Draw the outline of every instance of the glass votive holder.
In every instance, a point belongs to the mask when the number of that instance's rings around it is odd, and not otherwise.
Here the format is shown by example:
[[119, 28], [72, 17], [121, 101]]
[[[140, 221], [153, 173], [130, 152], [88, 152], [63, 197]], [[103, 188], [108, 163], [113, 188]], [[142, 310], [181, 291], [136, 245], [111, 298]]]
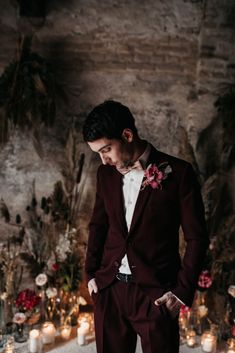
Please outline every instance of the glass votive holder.
[[14, 338], [13, 336], [9, 336], [8, 338], [7, 336], [7, 340], [4, 348], [3, 353], [16, 353], [16, 351], [14, 345]]
[[202, 334], [201, 339], [201, 347], [203, 352], [210, 353], [215, 353], [216, 351], [217, 341], [217, 337], [211, 330], [207, 330]]
[[63, 340], [68, 340], [70, 337], [72, 328], [71, 325], [65, 324], [63, 325], [61, 325], [59, 331], [60, 331], [60, 335]]
[[41, 332], [42, 338], [42, 342], [44, 345], [47, 344], [53, 344], [55, 340], [56, 329], [55, 328], [54, 324], [51, 322], [47, 321], [42, 325]]
[[196, 332], [193, 330], [187, 330], [186, 335], [186, 342], [187, 346], [193, 348], [196, 344]]
[[3, 328], [0, 328], [0, 348], [3, 347], [6, 341], [6, 336]]

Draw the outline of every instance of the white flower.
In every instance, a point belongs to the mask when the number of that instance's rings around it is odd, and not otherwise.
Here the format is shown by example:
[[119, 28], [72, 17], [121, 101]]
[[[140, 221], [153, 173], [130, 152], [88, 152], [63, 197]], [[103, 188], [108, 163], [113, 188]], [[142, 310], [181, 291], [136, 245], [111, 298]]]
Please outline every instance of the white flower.
[[77, 303], [80, 305], [86, 305], [87, 303], [85, 299], [81, 296], [80, 295], [77, 299]]
[[26, 315], [23, 313], [19, 312], [15, 314], [13, 318], [13, 322], [17, 324], [23, 324], [26, 320]]
[[69, 235], [75, 235], [77, 231], [77, 229], [76, 228], [72, 228], [69, 233]]
[[0, 295], [0, 299], [4, 301], [7, 299], [7, 294], [8, 293], [4, 292]]
[[47, 275], [42, 273], [43, 274], [39, 274], [36, 278], [35, 281], [37, 286], [42, 286], [46, 284], [47, 282]]
[[48, 289], [47, 287], [46, 294], [49, 299], [53, 298], [57, 296], [57, 289], [54, 287], [49, 287]]
[[58, 246], [57, 244], [56, 251], [57, 259], [62, 262], [66, 259], [68, 253], [71, 253], [72, 249], [71, 248], [71, 244], [70, 240], [68, 240], [64, 234], [60, 234], [59, 237]]
[[230, 285], [228, 289], [228, 294], [230, 294], [234, 299], [235, 297], [235, 285]]

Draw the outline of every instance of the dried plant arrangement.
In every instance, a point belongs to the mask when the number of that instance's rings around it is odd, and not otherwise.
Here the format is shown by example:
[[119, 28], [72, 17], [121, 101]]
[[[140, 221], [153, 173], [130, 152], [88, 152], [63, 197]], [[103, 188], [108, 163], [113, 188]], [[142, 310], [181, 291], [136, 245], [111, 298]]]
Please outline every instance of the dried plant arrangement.
[[15, 58], [5, 69], [0, 78], [0, 144], [5, 144], [8, 140], [11, 132], [16, 128], [21, 130], [28, 129], [32, 131], [32, 136], [35, 149], [40, 156], [43, 157], [43, 150], [40, 142], [39, 133], [41, 126], [52, 126], [56, 116], [56, 96], [63, 93], [61, 88], [57, 82], [55, 73], [51, 65], [42, 57], [31, 50], [32, 42], [32, 35], [28, 36], [19, 36], [18, 45]]
[[[48, 196], [43, 196], [39, 201], [37, 198], [35, 184], [33, 181], [31, 200], [26, 209], [26, 216], [24, 220], [19, 213], [16, 215], [16, 219], [13, 223], [13, 217], [10, 213], [7, 204], [2, 200], [0, 208], [1, 216], [10, 227], [19, 229], [18, 235], [11, 238], [10, 242], [20, 243], [20, 247], [18, 252], [18, 256], [21, 260], [23, 265], [29, 272], [34, 283], [37, 276], [44, 273], [48, 279], [48, 285], [64, 291], [74, 291], [78, 290], [81, 279], [81, 254], [79, 240], [79, 217], [78, 212], [82, 171], [84, 164], [84, 155], [82, 152], [79, 157], [76, 145], [76, 138], [74, 132], [71, 132], [66, 149], [66, 155], [63, 173], [66, 177], [64, 182], [60, 181], [56, 182], [52, 193]], [[3, 266], [11, 264], [6, 258], [5, 264], [0, 258], [0, 266], [3, 271]], [[6, 291], [6, 285], [2, 290]]]

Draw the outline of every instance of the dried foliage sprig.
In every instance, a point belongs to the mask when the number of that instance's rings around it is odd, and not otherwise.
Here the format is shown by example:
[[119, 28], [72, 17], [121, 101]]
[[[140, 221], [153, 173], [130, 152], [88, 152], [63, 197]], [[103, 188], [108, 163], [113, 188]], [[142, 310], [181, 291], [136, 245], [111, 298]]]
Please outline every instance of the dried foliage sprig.
[[22, 279], [23, 269], [22, 264], [20, 264], [20, 255], [21, 247], [12, 241], [12, 238], [9, 237], [6, 243], [3, 243], [0, 250], [0, 264], [1, 270], [4, 275], [1, 279], [1, 286], [5, 293], [7, 298], [13, 298], [15, 293], [18, 289]]
[[70, 224], [74, 227], [76, 227], [78, 210], [80, 205], [81, 195], [79, 194], [80, 188], [81, 178], [85, 160], [85, 156], [83, 152], [78, 159], [79, 154], [77, 144], [78, 146], [75, 129], [71, 128], [66, 146], [65, 152], [66, 156], [65, 160], [62, 164], [62, 168], [61, 172], [64, 178], [64, 191], [65, 191], [69, 201], [70, 215]]

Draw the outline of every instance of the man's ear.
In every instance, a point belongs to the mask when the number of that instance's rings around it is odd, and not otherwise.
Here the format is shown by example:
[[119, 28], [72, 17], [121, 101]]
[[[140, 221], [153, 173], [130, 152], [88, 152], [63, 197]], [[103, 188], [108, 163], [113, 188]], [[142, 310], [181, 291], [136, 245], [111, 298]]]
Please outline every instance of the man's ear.
[[132, 142], [133, 140], [133, 133], [131, 129], [127, 128], [125, 128], [122, 133], [122, 137], [125, 142]]

